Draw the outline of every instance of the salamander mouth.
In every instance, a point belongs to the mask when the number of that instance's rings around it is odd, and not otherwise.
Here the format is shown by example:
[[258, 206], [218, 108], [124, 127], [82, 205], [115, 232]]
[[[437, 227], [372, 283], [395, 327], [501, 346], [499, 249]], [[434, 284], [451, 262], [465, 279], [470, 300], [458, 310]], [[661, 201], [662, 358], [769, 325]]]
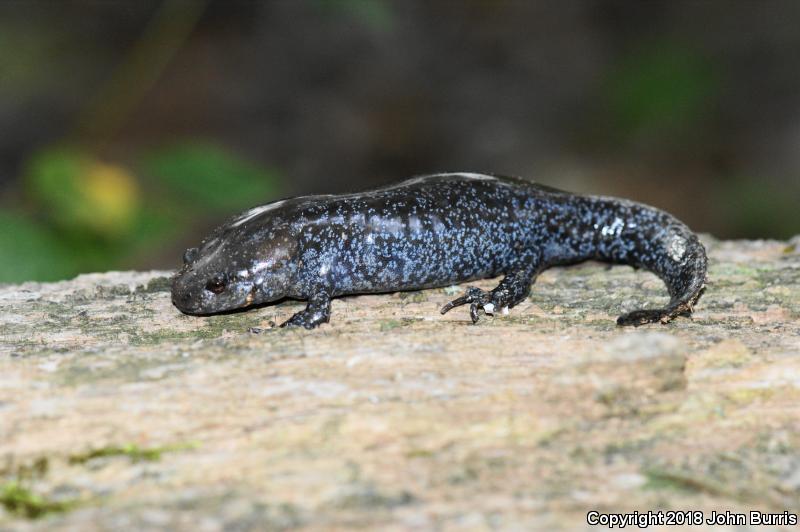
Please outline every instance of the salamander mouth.
[[253, 304], [257, 292], [262, 285], [254, 283], [250, 290], [245, 298], [242, 308], [247, 307]]
[[186, 271], [187, 267], [180, 269], [172, 278], [171, 297], [173, 305], [185, 314], [198, 315], [203, 314], [206, 310], [203, 305], [202, 298], [197, 289], [193, 287], [191, 276], [188, 276]]
[[186, 314], [197, 315], [203, 313], [201, 307], [193, 303], [190, 294], [184, 294], [173, 291], [172, 298], [172, 303], [177, 309]]

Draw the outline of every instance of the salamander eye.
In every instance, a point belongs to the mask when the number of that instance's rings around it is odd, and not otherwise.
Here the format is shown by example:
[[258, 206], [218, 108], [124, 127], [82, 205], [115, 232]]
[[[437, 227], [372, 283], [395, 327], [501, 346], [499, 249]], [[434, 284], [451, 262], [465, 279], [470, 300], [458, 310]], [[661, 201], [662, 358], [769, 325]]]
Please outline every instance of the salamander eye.
[[208, 281], [205, 288], [209, 291], [215, 294], [220, 294], [225, 290], [227, 283], [227, 276], [224, 274], [218, 274]]

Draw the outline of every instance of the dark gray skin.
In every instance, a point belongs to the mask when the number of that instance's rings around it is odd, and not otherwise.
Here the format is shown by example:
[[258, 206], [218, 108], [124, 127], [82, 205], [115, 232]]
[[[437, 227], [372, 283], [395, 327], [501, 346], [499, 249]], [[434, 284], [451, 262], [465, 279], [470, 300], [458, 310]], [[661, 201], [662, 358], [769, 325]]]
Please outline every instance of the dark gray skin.
[[648, 269], [664, 281], [672, 299], [664, 308], [633, 311], [618, 318], [618, 325], [638, 325], [654, 322], [667, 323], [677, 316], [689, 314], [705, 288], [707, 261], [704, 247], [690, 230], [673, 216], [649, 206], [617, 198], [576, 195], [513, 178], [471, 173], [454, 173], [417, 177], [394, 186], [356, 194], [297, 197], [250, 209], [219, 227], [197, 247], [185, 251], [183, 268], [173, 277], [172, 300], [186, 314], [207, 315], [290, 298], [309, 301], [306, 309], [295, 314], [283, 326], [315, 327], [329, 321], [331, 299], [340, 295], [424, 289], [504, 275], [498, 286], [489, 292], [472, 287], [441, 310], [442, 314], [457, 306], [469, 305], [472, 322], [478, 322], [480, 312], [506, 311], [525, 299], [537, 275], [548, 267], [594, 260]]

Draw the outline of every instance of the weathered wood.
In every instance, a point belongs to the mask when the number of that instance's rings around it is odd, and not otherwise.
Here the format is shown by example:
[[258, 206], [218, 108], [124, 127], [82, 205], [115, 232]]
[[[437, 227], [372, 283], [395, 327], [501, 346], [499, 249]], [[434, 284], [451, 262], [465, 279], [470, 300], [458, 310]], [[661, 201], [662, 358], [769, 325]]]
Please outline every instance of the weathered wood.
[[705, 242], [710, 252], [710, 284], [693, 318], [635, 329], [617, 329], [613, 320], [623, 311], [667, 301], [661, 282], [649, 273], [591, 264], [543, 273], [528, 300], [505, 316], [485, 317], [474, 327], [465, 311], [440, 316], [437, 310], [457, 292], [449, 289], [335, 300], [332, 323], [313, 331], [274, 328], [303, 305], [293, 301], [244, 313], [202, 318], [181, 315], [170, 303], [167, 272], [91, 274], [64, 283], [0, 286], [0, 528], [103, 529], [339, 528], [386, 526], [398, 529], [446, 527], [551, 529], [583, 526], [587, 510], [620, 511], [667, 509], [800, 511], [800, 237], [791, 242]]

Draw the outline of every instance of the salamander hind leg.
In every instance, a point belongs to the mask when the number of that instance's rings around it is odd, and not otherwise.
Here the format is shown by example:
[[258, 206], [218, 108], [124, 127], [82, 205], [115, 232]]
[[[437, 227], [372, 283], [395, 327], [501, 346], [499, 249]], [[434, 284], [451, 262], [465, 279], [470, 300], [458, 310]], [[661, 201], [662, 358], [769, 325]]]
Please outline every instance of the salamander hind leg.
[[284, 327], [303, 327], [307, 329], [312, 329], [323, 323], [329, 322], [331, 313], [331, 299], [329, 295], [325, 293], [319, 293], [314, 295], [310, 298], [306, 309], [295, 314], [288, 320], [279, 326]]
[[485, 291], [475, 287], [468, 287], [464, 295], [446, 304], [441, 310], [442, 315], [456, 307], [469, 304], [472, 323], [476, 323], [479, 318], [479, 312], [483, 311], [485, 314], [492, 315], [498, 311], [505, 313], [509, 309], [515, 306], [526, 298], [530, 291], [530, 287], [534, 277], [534, 273], [527, 271], [522, 271], [509, 274], [501, 281], [497, 287], [490, 291]]

